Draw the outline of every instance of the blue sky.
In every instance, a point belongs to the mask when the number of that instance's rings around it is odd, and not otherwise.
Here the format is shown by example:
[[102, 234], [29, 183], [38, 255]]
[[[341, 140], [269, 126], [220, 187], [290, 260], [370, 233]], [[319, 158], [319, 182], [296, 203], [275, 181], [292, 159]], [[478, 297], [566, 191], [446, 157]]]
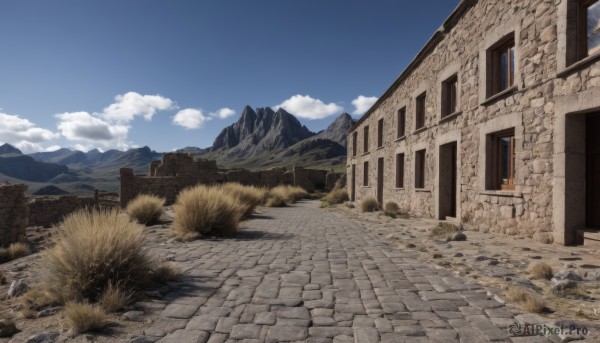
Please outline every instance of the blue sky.
[[158, 151], [167, 151], [188, 146], [208, 147], [222, 128], [236, 121], [245, 104], [253, 107], [282, 106], [297, 117], [313, 131], [323, 130], [340, 112], [349, 112], [358, 117], [385, 91], [457, 5], [459, 0], [402, 1], [394, 0], [253, 0], [177, 0], [173, 1], [141, 0], [1, 0], [0, 8], [0, 143], [9, 142], [27, 152], [61, 147], [119, 149], [147, 145]]

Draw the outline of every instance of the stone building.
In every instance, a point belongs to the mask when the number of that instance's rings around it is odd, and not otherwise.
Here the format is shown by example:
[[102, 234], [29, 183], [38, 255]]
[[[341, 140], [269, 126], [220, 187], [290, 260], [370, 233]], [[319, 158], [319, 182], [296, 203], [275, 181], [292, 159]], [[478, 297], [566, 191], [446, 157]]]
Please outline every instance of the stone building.
[[463, 0], [376, 104], [349, 130], [347, 171], [349, 192], [354, 202], [372, 196], [380, 202], [396, 201], [403, 210], [414, 215], [461, 222], [480, 230], [531, 237], [537, 240], [566, 245], [595, 243], [598, 239], [593, 229], [600, 225], [600, 0]]

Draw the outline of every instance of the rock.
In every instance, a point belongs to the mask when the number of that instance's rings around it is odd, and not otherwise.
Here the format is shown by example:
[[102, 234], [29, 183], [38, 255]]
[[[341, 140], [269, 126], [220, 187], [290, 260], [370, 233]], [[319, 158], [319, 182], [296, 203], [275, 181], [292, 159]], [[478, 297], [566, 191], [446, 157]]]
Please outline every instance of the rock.
[[144, 312], [140, 311], [130, 311], [123, 314], [122, 319], [125, 320], [137, 322], [141, 322], [144, 320], [143, 315], [144, 317]]
[[57, 332], [42, 332], [42, 333], [32, 336], [27, 339], [26, 343], [54, 343], [59, 336], [60, 334]]
[[555, 284], [560, 281], [562, 280], [579, 281], [583, 281], [583, 278], [575, 272], [571, 270], [563, 270], [554, 274], [553, 279], [552, 277], [551, 282]]
[[11, 298], [20, 296], [21, 295], [26, 292], [29, 288], [28, 286], [23, 279], [18, 279], [20, 280], [14, 280], [11, 284], [7, 294], [7, 298]]
[[61, 306], [57, 306], [55, 307], [51, 307], [43, 310], [38, 313], [37, 317], [40, 318], [50, 316], [55, 314], [63, 308]]
[[457, 252], [458, 253], [454, 254], [454, 257], [462, 257], [465, 255], [463, 253]]
[[475, 256], [474, 260], [478, 262], [487, 260], [490, 259], [486, 256], [480, 255], [476, 256]]
[[590, 281], [600, 281], [600, 270], [594, 270], [596, 271], [588, 272], [585, 278], [585, 280]]
[[7, 319], [1, 319], [0, 322], [0, 337], [10, 337], [17, 333], [18, 331], [15, 324], [11, 320]]
[[488, 263], [490, 266], [494, 266], [498, 265], [499, 261], [495, 259], [491, 259], [491, 261], [490, 259]]
[[577, 287], [577, 283], [573, 281], [569, 280], [562, 280], [555, 283], [552, 288], [552, 291], [558, 291], [558, 292]]
[[554, 239], [551, 233], [545, 232], [536, 232], [533, 236], [532, 238], [535, 240], [544, 244], [552, 244], [554, 241]]
[[462, 232], [456, 232], [452, 237], [452, 241], [465, 241], [467, 240], [467, 236]]
[[126, 341], [128, 343], [151, 343], [156, 342], [159, 338], [160, 337], [155, 337], [139, 336]]

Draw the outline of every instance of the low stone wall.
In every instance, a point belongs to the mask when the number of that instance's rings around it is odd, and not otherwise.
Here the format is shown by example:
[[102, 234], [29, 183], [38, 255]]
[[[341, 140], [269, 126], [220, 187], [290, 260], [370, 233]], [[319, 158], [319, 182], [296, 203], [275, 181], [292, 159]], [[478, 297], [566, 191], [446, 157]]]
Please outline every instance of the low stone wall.
[[26, 204], [26, 198], [24, 193], [27, 189], [27, 185], [0, 185], [0, 246], [6, 246], [15, 242], [20, 242], [25, 240], [25, 230], [28, 224], [29, 213]]
[[65, 216], [79, 209], [88, 207], [91, 208], [97, 204], [97, 199], [94, 197], [80, 197], [73, 195], [65, 195], [63, 196], [55, 196], [33, 197], [28, 198], [27, 205], [29, 208], [29, 226], [40, 226], [49, 227], [60, 222]]

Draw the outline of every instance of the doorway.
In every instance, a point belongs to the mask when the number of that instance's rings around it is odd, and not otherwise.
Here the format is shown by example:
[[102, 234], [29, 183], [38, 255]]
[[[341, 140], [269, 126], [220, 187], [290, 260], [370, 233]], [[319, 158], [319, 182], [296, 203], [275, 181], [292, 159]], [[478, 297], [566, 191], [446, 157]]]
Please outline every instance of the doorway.
[[600, 113], [597, 113], [587, 116], [586, 121], [586, 227], [592, 229], [600, 229], [600, 133]]
[[356, 191], [356, 165], [354, 164], [352, 165], [351, 178], [351, 197], [350, 201], [354, 202], [355, 201]]
[[377, 200], [379, 204], [380, 208], [383, 204], [383, 198], [384, 176], [384, 158], [379, 158], [378, 161], [377, 182]]
[[439, 219], [444, 220], [448, 217], [456, 218], [457, 214], [457, 142], [452, 142], [441, 146], [440, 145], [439, 167]]

